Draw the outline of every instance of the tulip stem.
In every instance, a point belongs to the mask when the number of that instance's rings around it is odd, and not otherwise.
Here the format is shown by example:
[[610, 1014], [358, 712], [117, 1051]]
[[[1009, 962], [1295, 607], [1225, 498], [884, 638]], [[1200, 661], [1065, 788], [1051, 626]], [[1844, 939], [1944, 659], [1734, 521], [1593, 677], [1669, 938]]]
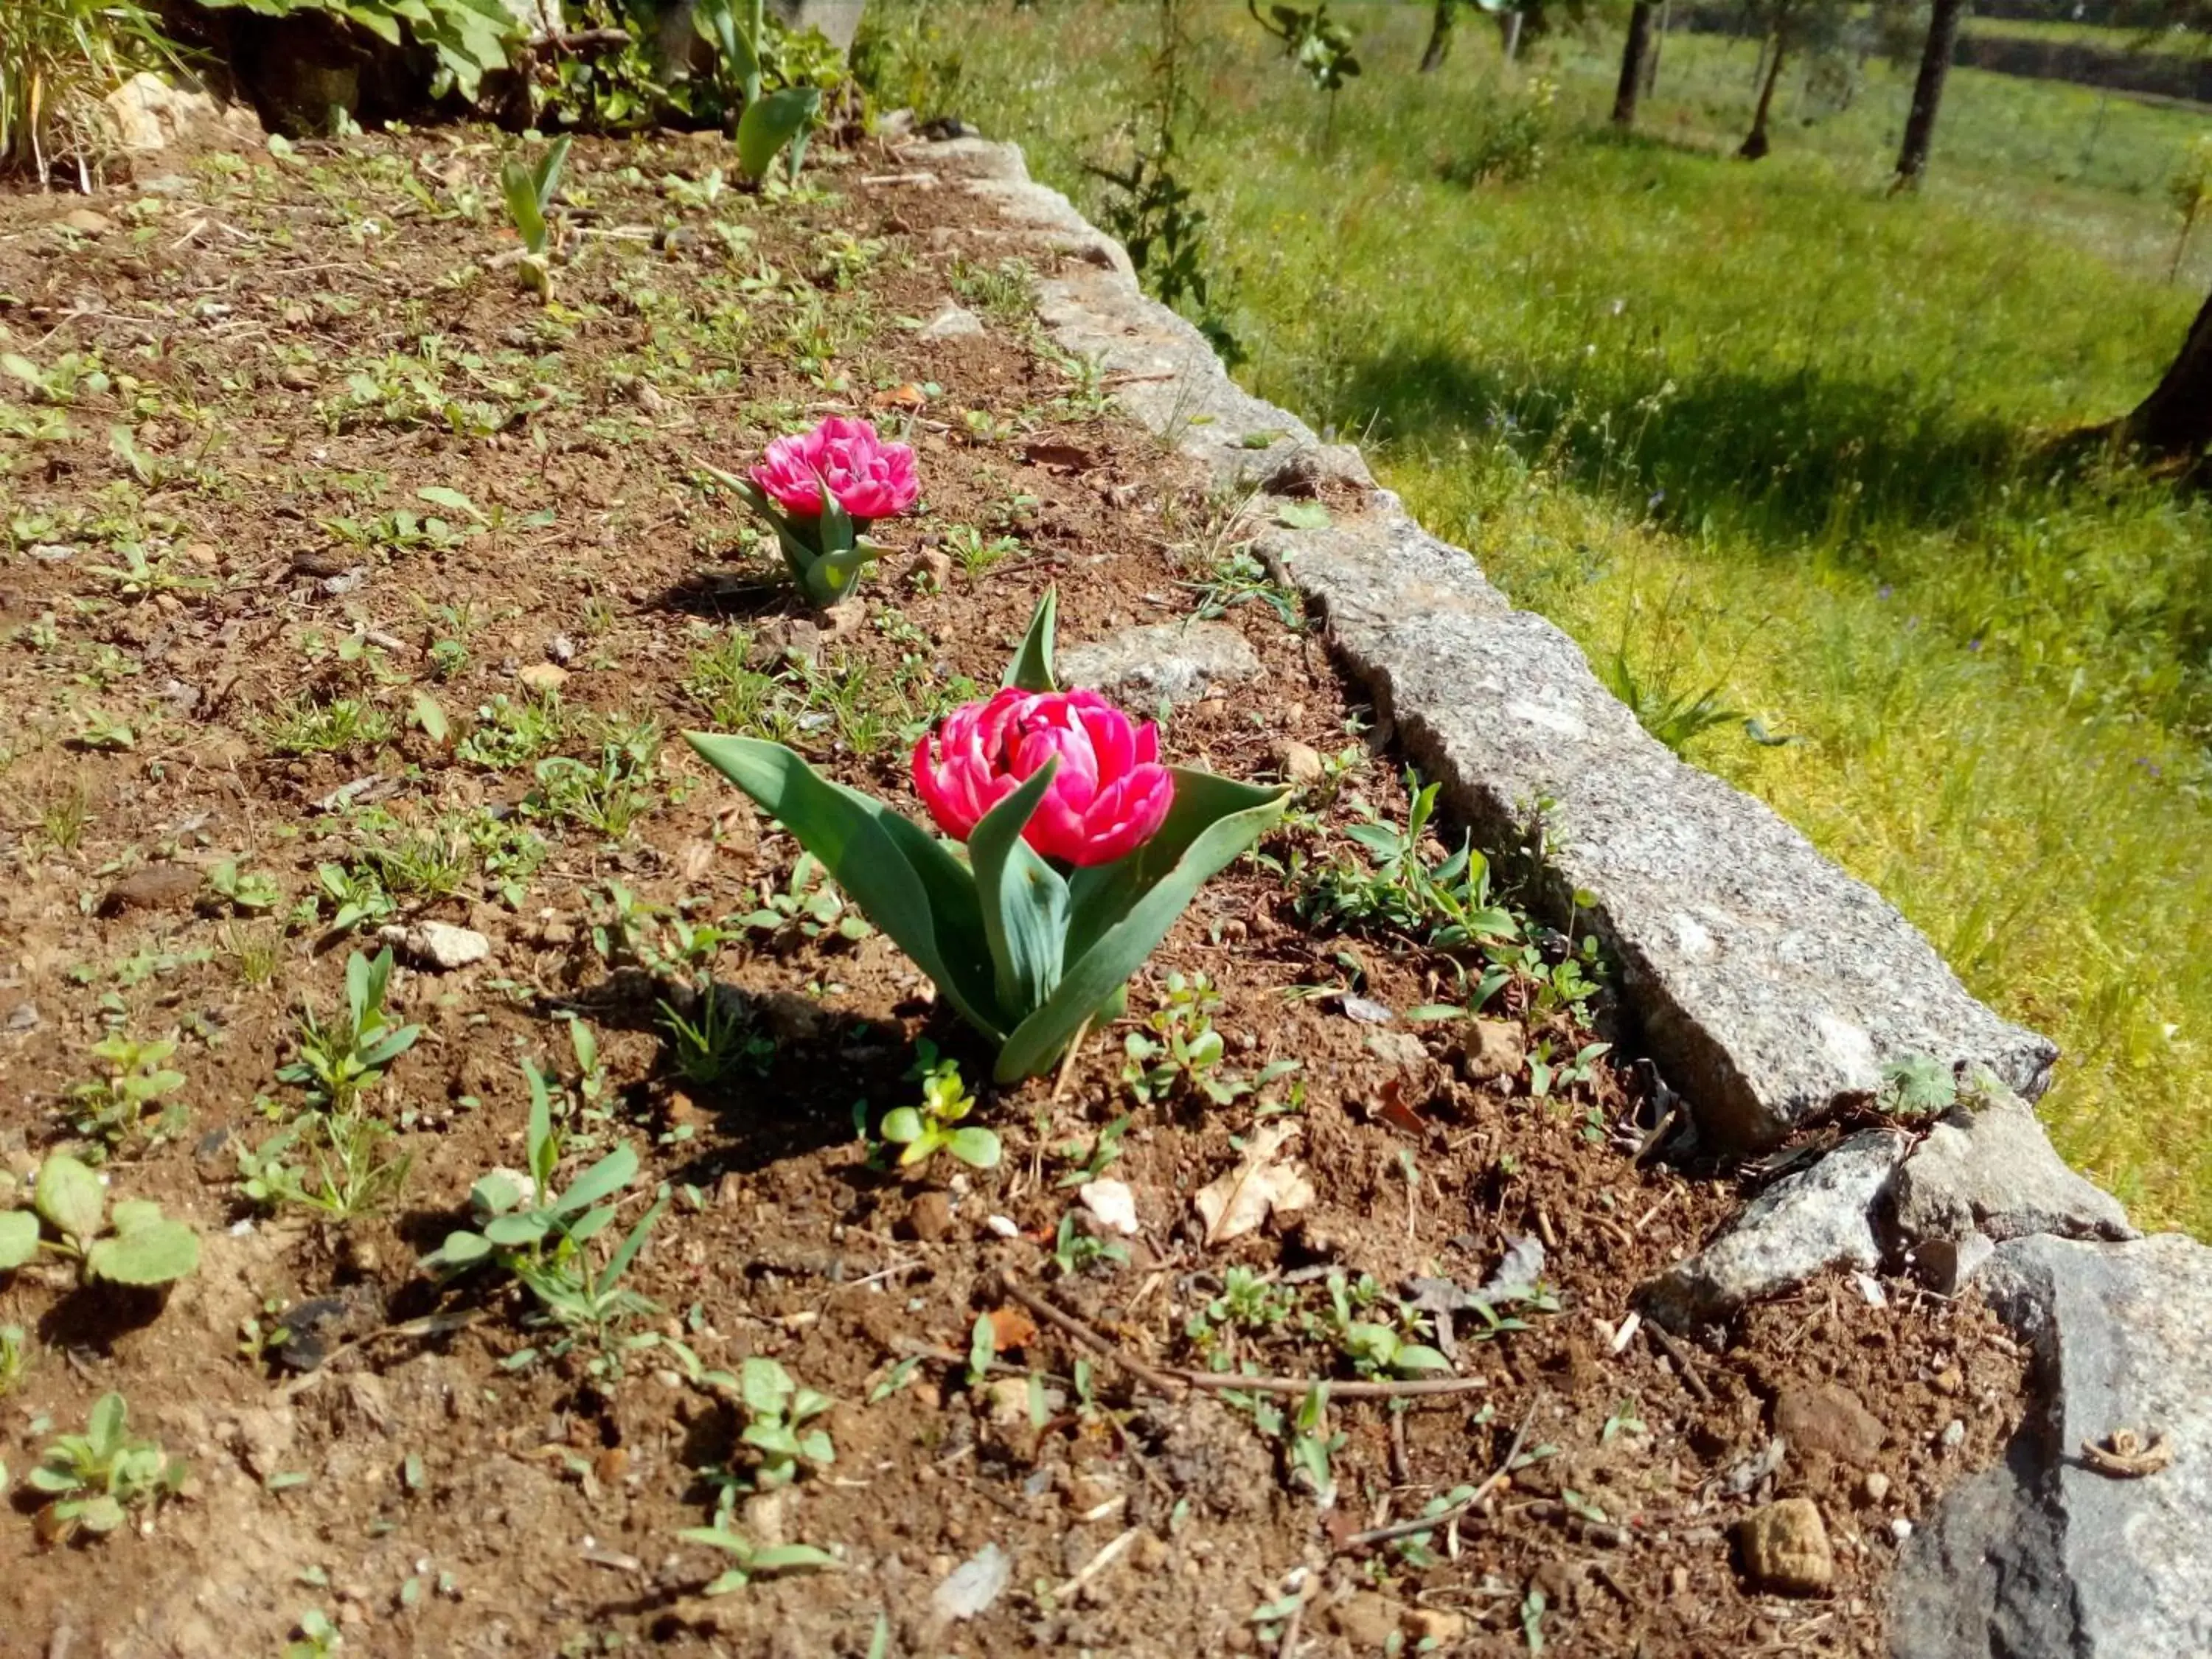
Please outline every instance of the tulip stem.
[[1069, 1081], [1079, 1048], [1091, 1027], [1091, 1020], [1087, 1016], [1077, 1028], [1061, 1062], [1048, 1103], [1056, 1103], [1060, 1098]]

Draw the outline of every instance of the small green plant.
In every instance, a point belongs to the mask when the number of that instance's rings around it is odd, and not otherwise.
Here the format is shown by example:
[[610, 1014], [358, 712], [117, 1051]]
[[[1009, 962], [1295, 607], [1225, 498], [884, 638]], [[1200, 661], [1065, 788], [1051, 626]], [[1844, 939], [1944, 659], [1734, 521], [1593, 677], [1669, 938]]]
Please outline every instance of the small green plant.
[[750, 1012], [736, 995], [726, 994], [708, 977], [698, 990], [693, 1018], [687, 1018], [667, 1001], [659, 1003], [662, 1026], [668, 1035], [670, 1054], [678, 1074], [690, 1082], [705, 1086], [717, 1085], [741, 1071], [757, 1073], [764, 1071], [776, 1052], [773, 1042], [757, 1030]]
[[474, 860], [468, 819], [452, 814], [430, 825], [408, 824], [374, 807], [362, 814], [355, 827], [362, 837], [352, 880], [364, 888], [371, 879], [388, 896], [419, 898], [447, 897], [459, 892], [472, 872]]
[[168, 556], [149, 556], [143, 544], [134, 542], [124, 542], [114, 544], [123, 562], [120, 565], [91, 565], [90, 574], [106, 579], [119, 597], [140, 600], [160, 593], [195, 591], [208, 586], [204, 579], [192, 577], [172, 568]]
[[274, 908], [282, 900], [282, 892], [272, 878], [265, 874], [242, 870], [238, 860], [229, 859], [213, 866], [208, 876], [210, 888], [222, 902], [241, 915], [257, 914]]
[[405, 1155], [389, 1156], [385, 1150], [393, 1133], [389, 1126], [364, 1112], [304, 1111], [257, 1146], [239, 1149], [240, 1188], [249, 1202], [271, 1210], [289, 1205], [312, 1212], [329, 1222], [342, 1224], [387, 1207], [402, 1188], [412, 1160]]
[[1308, 1492], [1322, 1508], [1333, 1507], [1337, 1492], [1332, 1468], [1333, 1455], [1345, 1445], [1347, 1437], [1341, 1431], [1331, 1432], [1328, 1415], [1328, 1385], [1325, 1381], [1317, 1383], [1302, 1398], [1291, 1420], [1284, 1450], [1291, 1484]]
[[1342, 1273], [1332, 1273], [1327, 1282], [1331, 1304], [1329, 1321], [1338, 1347], [1360, 1376], [1415, 1376], [1425, 1373], [1450, 1372], [1450, 1363], [1437, 1348], [1408, 1340], [1398, 1325], [1356, 1318], [1355, 1300], [1364, 1300], [1375, 1306], [1382, 1302], [1378, 1289], [1364, 1277], [1360, 1289], [1370, 1294], [1356, 1298]]
[[1230, 1076], [1222, 1070], [1225, 1046], [1210, 1016], [1222, 1003], [1206, 975], [1169, 973], [1164, 1004], [1147, 1018], [1146, 1031], [1132, 1031], [1126, 1037], [1122, 1080], [1139, 1101], [1149, 1103], [1182, 1094], [1198, 1094], [1218, 1105], [1226, 1105], [1254, 1089], [1251, 1080]]
[[565, 720], [556, 696], [511, 698], [502, 693], [477, 710], [475, 728], [455, 747], [457, 758], [494, 771], [532, 763], [558, 747], [562, 739]]
[[818, 1469], [830, 1466], [835, 1461], [834, 1446], [826, 1428], [817, 1422], [836, 1404], [832, 1396], [798, 1384], [783, 1367], [772, 1358], [757, 1356], [744, 1358], [738, 1373], [738, 1397], [747, 1419], [740, 1440], [758, 1455], [749, 1479], [755, 1490], [771, 1490], [794, 1481], [804, 1468]]
[[1932, 1119], [1950, 1109], [1959, 1101], [1960, 1091], [1958, 1076], [1952, 1066], [1926, 1054], [1907, 1052], [1885, 1063], [1881, 1068], [1882, 1084], [1875, 1097], [1875, 1109], [1891, 1115], [1909, 1119]]
[[128, 1407], [121, 1393], [110, 1392], [94, 1403], [84, 1434], [59, 1436], [44, 1449], [40, 1464], [27, 1477], [27, 1485], [51, 1498], [40, 1516], [49, 1535], [65, 1538], [79, 1531], [102, 1536], [123, 1526], [131, 1510], [155, 1507], [180, 1492], [186, 1471], [183, 1462], [167, 1455], [157, 1442], [128, 1437]]
[[716, 1549], [729, 1558], [732, 1564], [704, 1587], [703, 1595], [711, 1597], [731, 1594], [749, 1585], [755, 1578], [774, 1577], [796, 1571], [840, 1571], [842, 1564], [828, 1552], [805, 1544], [760, 1545], [723, 1526], [685, 1528], [678, 1534], [683, 1540]]
[[[73, 1131], [106, 1152], [142, 1136], [151, 1144], [182, 1133], [186, 1112], [182, 1102], [164, 1100], [185, 1086], [185, 1076], [167, 1065], [179, 1046], [175, 1036], [142, 1042], [117, 1030], [93, 1047], [92, 1056], [102, 1062], [102, 1076], [70, 1085], [65, 1091]], [[145, 1121], [148, 1112], [158, 1111], [159, 1115], [150, 1128]]]
[[310, 1607], [301, 1612], [296, 1625], [297, 1636], [283, 1650], [283, 1659], [330, 1659], [342, 1650], [343, 1638], [336, 1624], [320, 1608]]
[[[26, 1265], [41, 1248], [77, 1261], [82, 1280], [131, 1286], [156, 1286], [191, 1275], [198, 1267], [199, 1237], [187, 1224], [166, 1217], [157, 1203], [143, 1200], [116, 1200], [112, 1207], [100, 1176], [76, 1158], [58, 1152], [49, 1154], [39, 1170], [30, 1210], [0, 1211], [0, 1273]], [[55, 1236], [44, 1237], [41, 1224]]]
[[1522, 930], [1509, 909], [1491, 901], [1488, 862], [1466, 841], [1434, 866], [1424, 861], [1421, 842], [1433, 816], [1438, 784], [1422, 785], [1410, 768], [1405, 776], [1410, 806], [1403, 828], [1377, 818], [1349, 826], [1346, 832], [1370, 860], [1338, 860], [1303, 872], [1296, 906], [1302, 919], [1325, 928], [1370, 928], [1397, 933], [1441, 949], [1518, 939]]
[[31, 1364], [31, 1351], [26, 1332], [21, 1325], [0, 1325], [0, 1399], [3, 1399], [18, 1386]]
[[629, 743], [605, 743], [596, 766], [570, 757], [556, 756], [539, 762], [535, 769], [539, 788], [532, 799], [532, 809], [581, 823], [615, 841], [626, 836], [635, 822], [655, 805], [654, 781], [659, 729], [648, 722]]
[[565, 134], [555, 138], [533, 166], [526, 166], [519, 157], [510, 156], [503, 163], [501, 174], [502, 194], [510, 222], [521, 242], [523, 252], [517, 269], [524, 285], [544, 298], [550, 297], [550, 264], [557, 227], [550, 216], [572, 139]]
[[963, 1083], [956, 1060], [937, 1058], [933, 1048], [925, 1042], [919, 1068], [924, 1097], [920, 1107], [900, 1107], [887, 1114], [880, 1129], [885, 1142], [903, 1147], [896, 1161], [899, 1168], [913, 1168], [923, 1164], [940, 1150], [975, 1169], [994, 1169], [1001, 1157], [1001, 1146], [996, 1133], [981, 1127], [957, 1127], [976, 1103]]
[[1075, 1212], [1064, 1212], [1058, 1225], [1052, 1253], [1053, 1260], [1064, 1277], [1076, 1277], [1106, 1264], [1126, 1265], [1130, 1258], [1127, 1248], [1117, 1242], [1095, 1236], [1079, 1224]]
[[776, 937], [790, 933], [807, 940], [831, 937], [852, 942], [871, 935], [875, 930], [858, 911], [851, 908], [814, 855], [801, 852], [783, 885], [778, 888], [771, 878], [763, 878], [759, 887], [760, 906], [735, 918], [738, 925], [749, 932]]
[[[342, 935], [392, 915], [398, 906], [375, 866], [364, 861], [350, 865], [326, 861], [318, 866], [317, 879], [322, 897], [327, 897], [335, 907], [329, 931]], [[313, 896], [304, 900], [296, 921], [312, 926], [320, 906]]]
[[1022, 544], [1012, 535], [1000, 535], [987, 538], [982, 532], [972, 526], [957, 525], [948, 527], [945, 533], [945, 547], [970, 580], [977, 579], [1003, 560], [1021, 551]]
[[640, 1168], [636, 1151], [625, 1143], [614, 1148], [561, 1189], [554, 1184], [563, 1152], [553, 1120], [550, 1088], [534, 1065], [525, 1065], [532, 1101], [526, 1133], [526, 1174], [493, 1170], [472, 1185], [469, 1204], [475, 1227], [452, 1231], [422, 1266], [444, 1277], [489, 1264], [511, 1273], [532, 1292], [544, 1315], [576, 1336], [594, 1337], [618, 1370], [621, 1353], [609, 1342], [615, 1326], [653, 1311], [654, 1304], [620, 1283], [669, 1200], [664, 1189], [605, 1261], [595, 1267], [587, 1245], [617, 1220], [621, 1194], [635, 1181]]
[[320, 753], [342, 753], [382, 744], [393, 738], [398, 727], [390, 713], [361, 698], [348, 696], [319, 702], [301, 696], [282, 706], [264, 725], [263, 738], [276, 754], [302, 756]]
[[350, 954], [346, 967], [344, 1012], [325, 1024], [310, 1007], [302, 1012], [296, 1058], [277, 1072], [278, 1079], [304, 1088], [312, 1104], [339, 1115], [351, 1114], [362, 1092], [380, 1080], [386, 1068], [417, 1041], [421, 1028], [415, 1024], [394, 1025], [383, 1006], [394, 962], [388, 946], [372, 959], [356, 951]]

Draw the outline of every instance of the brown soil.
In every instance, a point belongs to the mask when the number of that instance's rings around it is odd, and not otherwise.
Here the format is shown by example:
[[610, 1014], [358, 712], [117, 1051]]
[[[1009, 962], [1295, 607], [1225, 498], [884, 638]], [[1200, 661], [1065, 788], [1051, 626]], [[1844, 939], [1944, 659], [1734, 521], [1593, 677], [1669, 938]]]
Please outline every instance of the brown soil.
[[[32, 1333], [30, 1364], [0, 1416], [18, 1515], [0, 1530], [0, 1655], [280, 1652], [308, 1609], [327, 1614], [351, 1653], [1875, 1653], [1894, 1535], [1942, 1486], [1992, 1460], [2019, 1419], [2020, 1354], [1974, 1299], [1820, 1281], [1692, 1351], [1614, 1340], [1639, 1284], [1696, 1246], [1739, 1202], [1735, 1183], [1633, 1152], [1653, 1115], [1641, 1068], [1609, 1059], [1548, 1100], [1525, 1071], [1483, 1084], [1451, 1062], [1449, 1028], [1366, 1024], [1328, 991], [1404, 1011], [1452, 994], [1450, 964], [1408, 940], [1316, 936], [1300, 922], [1282, 869], [1340, 853], [1369, 811], [1402, 817], [1405, 793], [1386, 754], [1310, 793], [1313, 818], [1205, 890], [1132, 992], [1139, 1019], [1170, 971], [1205, 973], [1232, 1070], [1293, 1075], [1230, 1104], [1137, 1104], [1121, 1083], [1121, 1030], [1093, 1036], [1057, 1097], [1048, 1081], [986, 1097], [1006, 1155], [988, 1174], [939, 1160], [908, 1179], [871, 1164], [855, 1103], [872, 1118], [914, 1095], [917, 1039], [987, 1077], [988, 1056], [880, 938], [742, 935], [711, 955], [767, 1040], [758, 1072], [713, 1088], [682, 1085], [659, 1024], [675, 995], [605, 935], [611, 884], [697, 922], [744, 912], [789, 875], [794, 850], [672, 733], [714, 713], [694, 689], [695, 657], [749, 629], [763, 671], [799, 613], [696, 460], [743, 465], [773, 432], [819, 411], [925, 401], [915, 431], [925, 512], [882, 528], [865, 621], [821, 646], [814, 684], [858, 687], [842, 723], [825, 693], [783, 728], [838, 776], [913, 805], [902, 776], [908, 730], [957, 694], [956, 676], [992, 684], [1038, 595], [1057, 582], [1064, 642], [1186, 613], [1237, 538], [1233, 508], [1108, 414], [1007, 309], [987, 337], [922, 343], [914, 327], [950, 297], [947, 246], [975, 211], [957, 193], [861, 182], [885, 157], [825, 156], [815, 198], [765, 203], [731, 190], [710, 202], [697, 142], [578, 146], [571, 187], [586, 202], [543, 310], [496, 259], [496, 151], [483, 134], [305, 148], [283, 164], [215, 159], [91, 205], [111, 222], [56, 228], [81, 203], [0, 199], [0, 349], [29, 359], [61, 400], [1, 381], [0, 1137], [18, 1176], [70, 1141], [65, 1091], [108, 1026], [181, 1037], [182, 1131], [118, 1149], [113, 1187], [192, 1220], [204, 1263], [166, 1299], [94, 1292], [36, 1267], [0, 1285], [0, 1319]], [[372, 774], [400, 824], [507, 810], [536, 787], [529, 764], [474, 764], [455, 750], [524, 667], [568, 655], [559, 748], [594, 759], [601, 716], [652, 716], [669, 732], [653, 809], [627, 836], [515, 815], [546, 844], [512, 893], [477, 869], [398, 917], [464, 922], [485, 933], [487, 963], [447, 974], [402, 972], [395, 1003], [425, 1029], [374, 1097], [413, 1164], [398, 1203], [340, 1226], [253, 1211], [236, 1166], [299, 1092], [277, 1080], [302, 1004], [337, 1006], [349, 949], [314, 927], [284, 926], [295, 904], [380, 830], [315, 803]], [[672, 1203], [629, 1281], [661, 1311], [626, 1328], [680, 1340], [709, 1368], [768, 1354], [834, 1397], [832, 1467], [740, 1504], [737, 1525], [836, 1550], [847, 1571], [698, 1593], [722, 1563], [678, 1530], [706, 1522], [714, 1492], [702, 1471], [749, 1468], [732, 1406], [684, 1380], [667, 1347], [630, 1348], [617, 1382], [487, 1275], [437, 1286], [416, 1268], [493, 1165], [520, 1166], [523, 1060], [559, 1074], [573, 1115], [573, 1168], [621, 1139]], [[1480, 1389], [1397, 1402], [1332, 1401], [1335, 1503], [1326, 1510], [1235, 1401], [1164, 1397], [1022, 1315], [1003, 1273], [1152, 1364], [1350, 1378], [1329, 1335], [1328, 1273], [1397, 1293], [1413, 1275], [1481, 1284], [1515, 1238], [1535, 1236], [1557, 1308], [1480, 1340], [1456, 1319], [1458, 1373]], [[1267, 665], [1258, 685], [1175, 712], [1165, 744], [1182, 761], [1265, 775], [1287, 739], [1366, 763], [1355, 703], [1316, 643], [1261, 602], [1228, 611]], [[21, 1480], [101, 1393], [185, 1457], [194, 1481], [149, 1527], [43, 1548]], [[1261, 1114], [1296, 1107], [1314, 1203], [1288, 1227], [1207, 1248], [1192, 1194], [1234, 1164]], [[1778, 1496], [1814, 1500], [1835, 1547], [1832, 1591], [1805, 1601], [1753, 1593], [1732, 1540], [1739, 1520]], [[1126, 1115], [1119, 1158], [1143, 1225], [1123, 1265], [1054, 1262], [1054, 1243], [1103, 1128]], [[271, 722], [296, 701], [358, 696], [397, 733], [338, 753], [275, 753]], [[1426, 1546], [1358, 1547], [1354, 1535], [1519, 1462], [1501, 1489]], [[131, 876], [230, 860], [276, 878], [283, 899], [265, 915]], [[945, 1626], [931, 1598], [960, 1562], [995, 1546], [1009, 1582], [974, 1621]], [[1279, 1323], [1193, 1326], [1245, 1267], [1296, 1304]], [[1571, 1055], [1589, 1034], [1515, 981], [1491, 1010]], [[256, 1358], [241, 1334], [308, 1301], [327, 1316], [307, 1346]], [[371, 524], [396, 508], [479, 532], [356, 545], [329, 520]], [[100, 568], [133, 540], [194, 585], [137, 595]], [[969, 1387], [966, 1356], [978, 1314], [996, 1314], [1009, 1389]], [[1019, 546], [975, 577], [939, 556], [964, 525]], [[599, 1032], [605, 1090], [586, 1105], [561, 1016]], [[437, 606], [473, 606], [467, 665], [441, 682]], [[429, 691], [453, 732], [443, 744], [406, 721]], [[1816, 1425], [1764, 1465], [1778, 1412]], [[131, 727], [131, 747], [100, 747], [94, 711]], [[1832, 1387], [1878, 1421], [1863, 1443]], [[485, 525], [422, 489], [459, 490]]]

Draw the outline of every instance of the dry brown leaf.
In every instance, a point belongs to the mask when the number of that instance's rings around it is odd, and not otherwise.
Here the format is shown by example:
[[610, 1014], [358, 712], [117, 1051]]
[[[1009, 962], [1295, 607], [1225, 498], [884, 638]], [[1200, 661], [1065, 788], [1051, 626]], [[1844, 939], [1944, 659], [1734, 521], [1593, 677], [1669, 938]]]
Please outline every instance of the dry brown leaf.
[[1271, 1214], [1287, 1214], [1311, 1204], [1316, 1193], [1297, 1163], [1279, 1160], [1284, 1149], [1300, 1133], [1297, 1122], [1279, 1119], [1262, 1125], [1249, 1137], [1238, 1165], [1200, 1190], [1193, 1200], [1206, 1225], [1205, 1243], [1226, 1243], [1258, 1229]]
[[1037, 1327], [1029, 1315], [1017, 1305], [1008, 1304], [992, 1310], [988, 1316], [993, 1328], [995, 1350], [1000, 1353], [1024, 1348], [1037, 1338]]

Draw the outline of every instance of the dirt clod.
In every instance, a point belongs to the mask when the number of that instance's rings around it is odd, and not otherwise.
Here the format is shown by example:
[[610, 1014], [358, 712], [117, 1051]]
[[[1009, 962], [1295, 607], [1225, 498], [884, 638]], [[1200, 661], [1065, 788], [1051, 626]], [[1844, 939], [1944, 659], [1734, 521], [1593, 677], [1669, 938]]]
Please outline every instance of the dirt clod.
[[112, 884], [100, 899], [96, 913], [104, 917], [112, 917], [129, 910], [155, 910], [179, 905], [197, 892], [205, 878], [203, 872], [192, 866], [173, 863], [158, 863], [144, 866]]
[[1785, 1498], [1756, 1510], [1740, 1523], [1737, 1533], [1746, 1577], [1755, 1588], [1780, 1594], [1797, 1595], [1824, 1594], [1832, 1586], [1835, 1571], [1832, 1553], [1819, 1507], [1808, 1498]]

